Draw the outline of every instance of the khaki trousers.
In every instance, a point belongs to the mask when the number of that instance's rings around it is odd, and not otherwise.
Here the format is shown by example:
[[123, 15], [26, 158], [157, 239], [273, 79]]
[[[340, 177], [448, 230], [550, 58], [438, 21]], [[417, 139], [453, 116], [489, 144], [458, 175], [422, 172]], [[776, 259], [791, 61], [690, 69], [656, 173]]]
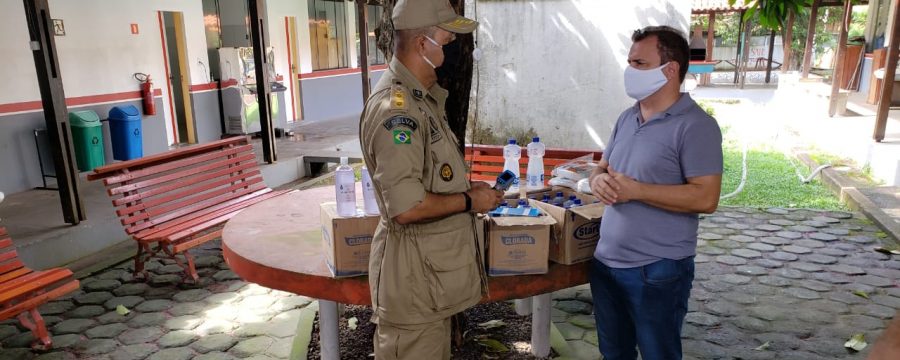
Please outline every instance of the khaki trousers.
[[435, 322], [412, 326], [401, 326], [389, 324], [383, 321], [378, 324], [374, 336], [375, 360], [420, 360], [424, 359], [433, 360], [441, 359], [449, 360], [451, 355], [451, 319], [446, 319]]

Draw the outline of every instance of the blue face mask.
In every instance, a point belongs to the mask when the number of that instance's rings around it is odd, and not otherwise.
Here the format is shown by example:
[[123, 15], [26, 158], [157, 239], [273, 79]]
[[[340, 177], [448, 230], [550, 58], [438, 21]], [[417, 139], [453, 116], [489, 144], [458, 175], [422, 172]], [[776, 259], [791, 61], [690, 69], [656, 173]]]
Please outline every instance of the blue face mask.
[[665, 85], [668, 81], [662, 70], [669, 63], [666, 63], [656, 68], [645, 70], [640, 70], [631, 66], [627, 66], [624, 73], [624, 84], [627, 95], [639, 101], [643, 100], [652, 95]]

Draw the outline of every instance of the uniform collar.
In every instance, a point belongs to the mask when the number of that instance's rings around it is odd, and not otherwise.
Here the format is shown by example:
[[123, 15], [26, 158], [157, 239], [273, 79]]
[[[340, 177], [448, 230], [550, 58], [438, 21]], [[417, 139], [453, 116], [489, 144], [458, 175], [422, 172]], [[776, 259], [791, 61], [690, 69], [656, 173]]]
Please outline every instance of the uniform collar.
[[[419, 81], [405, 65], [395, 56], [391, 61], [389, 65], [390, 69], [411, 92], [414, 97], [419, 98], [426, 96], [430, 96], [431, 97], [442, 106], [445, 102], [448, 96], [448, 91], [436, 84], [429, 89], [425, 89], [423, 85]], [[421, 93], [421, 97], [417, 95]]]

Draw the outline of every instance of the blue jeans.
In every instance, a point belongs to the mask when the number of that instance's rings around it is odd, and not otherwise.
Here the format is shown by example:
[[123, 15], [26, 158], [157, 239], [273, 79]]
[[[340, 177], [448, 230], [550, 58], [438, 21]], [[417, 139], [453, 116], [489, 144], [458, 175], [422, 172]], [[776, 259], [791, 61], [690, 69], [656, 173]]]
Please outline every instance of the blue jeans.
[[678, 260], [664, 259], [641, 267], [631, 268], [611, 268], [596, 259], [592, 259], [590, 280], [600, 351], [606, 360], [637, 359], [636, 347], [640, 349], [642, 359], [648, 360], [665, 359], [682, 359], [681, 329], [687, 310], [694, 272], [694, 256]]

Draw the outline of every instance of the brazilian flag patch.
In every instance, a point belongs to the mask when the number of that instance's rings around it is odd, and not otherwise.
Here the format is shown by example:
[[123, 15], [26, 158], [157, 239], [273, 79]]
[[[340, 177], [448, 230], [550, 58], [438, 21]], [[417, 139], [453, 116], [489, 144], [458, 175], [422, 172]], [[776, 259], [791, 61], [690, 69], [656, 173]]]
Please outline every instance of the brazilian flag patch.
[[397, 144], [411, 144], [411, 135], [409, 131], [405, 130], [393, 130], [393, 135], [394, 143]]

